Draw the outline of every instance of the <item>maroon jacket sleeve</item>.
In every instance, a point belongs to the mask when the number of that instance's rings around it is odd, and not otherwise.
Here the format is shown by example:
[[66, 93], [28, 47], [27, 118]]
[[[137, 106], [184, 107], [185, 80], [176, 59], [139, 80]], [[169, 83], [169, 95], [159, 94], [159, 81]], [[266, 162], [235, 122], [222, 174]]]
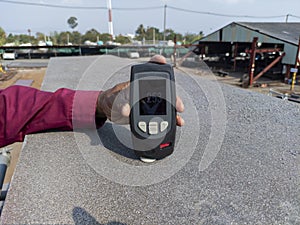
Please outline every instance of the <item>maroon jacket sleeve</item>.
[[[52, 129], [65, 130], [72, 130], [76, 125], [76, 128], [96, 128], [95, 119], [95, 115], [97, 99], [99, 92], [95, 91], [76, 91], [68, 89], [60, 89], [53, 93], [38, 90], [33, 88], [20, 86], [12, 86], [0, 91], [0, 147], [10, 144], [17, 141], [23, 141], [26, 134], [38, 132]], [[99, 128], [105, 121], [105, 119], [96, 122]]]

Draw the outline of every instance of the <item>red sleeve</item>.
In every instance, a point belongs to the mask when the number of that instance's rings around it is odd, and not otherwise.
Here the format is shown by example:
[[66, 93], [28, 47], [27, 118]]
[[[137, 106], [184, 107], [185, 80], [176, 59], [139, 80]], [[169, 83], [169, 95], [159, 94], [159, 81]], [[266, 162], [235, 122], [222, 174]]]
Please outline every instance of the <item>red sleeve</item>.
[[[16, 141], [23, 141], [25, 135], [28, 134], [52, 129], [65, 130], [72, 130], [74, 127], [79, 128], [96, 128], [95, 119], [95, 114], [97, 99], [99, 92], [95, 91], [76, 91], [68, 89], [60, 89], [53, 93], [38, 90], [33, 88], [20, 86], [12, 86], [0, 91], [0, 147], [10, 144]], [[97, 122], [98, 128], [106, 121], [104, 120]]]

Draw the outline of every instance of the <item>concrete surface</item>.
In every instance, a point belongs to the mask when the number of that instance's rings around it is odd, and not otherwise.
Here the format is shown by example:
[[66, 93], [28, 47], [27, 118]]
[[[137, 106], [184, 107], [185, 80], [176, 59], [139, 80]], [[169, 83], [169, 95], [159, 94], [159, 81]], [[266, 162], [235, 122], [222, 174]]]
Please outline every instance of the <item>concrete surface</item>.
[[[186, 126], [178, 129], [175, 153], [170, 157], [153, 165], [146, 166], [137, 160], [130, 149], [118, 139], [120, 132], [126, 140], [128, 128], [107, 123], [98, 131], [52, 132], [29, 135], [20, 157], [7, 198], [1, 220], [1, 224], [103, 224], [107, 225], [142, 224], [300, 224], [300, 108], [299, 104], [289, 102], [218, 83], [212, 79], [186, 74], [176, 70], [177, 92], [182, 96], [186, 104], [186, 110], [183, 116], [186, 121]], [[104, 55], [100, 60], [94, 57], [51, 59], [42, 89], [53, 91], [60, 87], [96, 90], [109, 87], [116, 83], [129, 79], [128, 61]], [[125, 172], [130, 165], [133, 172]]]
[[43, 68], [48, 66], [49, 59], [17, 59], [15, 60], [10, 60], [2, 61], [2, 65], [6, 66], [9, 68]]
[[17, 80], [18, 81], [14, 84], [16, 85], [25, 86], [31, 86], [33, 82], [33, 80], [26, 80], [21, 79]]

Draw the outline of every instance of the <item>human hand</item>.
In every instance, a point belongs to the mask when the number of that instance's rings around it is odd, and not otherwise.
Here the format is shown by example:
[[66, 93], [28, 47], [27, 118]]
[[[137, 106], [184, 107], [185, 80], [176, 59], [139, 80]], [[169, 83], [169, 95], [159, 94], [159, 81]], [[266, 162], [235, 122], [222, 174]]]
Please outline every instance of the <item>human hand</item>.
[[[102, 92], [99, 94], [97, 103], [96, 116], [98, 118], [103, 118], [107, 117], [111, 121], [115, 123], [122, 124], [128, 124], [129, 122], [130, 109], [129, 100], [129, 88], [130, 82], [128, 81], [116, 85], [112, 88]], [[151, 58], [149, 62], [164, 64], [166, 63], [166, 59], [160, 55], [156, 55]], [[177, 112], [184, 112], [184, 105], [180, 97], [176, 97], [176, 108]], [[176, 118], [176, 122], [178, 126], [184, 126], [184, 121], [181, 116], [177, 115]]]

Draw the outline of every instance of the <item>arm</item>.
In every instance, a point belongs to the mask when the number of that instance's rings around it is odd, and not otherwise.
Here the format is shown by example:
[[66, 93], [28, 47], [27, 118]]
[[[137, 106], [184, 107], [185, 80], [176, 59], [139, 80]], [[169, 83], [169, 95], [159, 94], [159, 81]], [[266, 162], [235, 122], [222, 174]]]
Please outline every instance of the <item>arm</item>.
[[[41, 91], [28, 87], [16, 86], [12, 86], [8, 88], [0, 91], [0, 147], [10, 144], [16, 141], [22, 141], [27, 133], [28, 134], [51, 129], [66, 130], [73, 130], [73, 122], [76, 122], [76, 128], [82, 128], [95, 127], [95, 115], [97, 100], [99, 93], [98, 91], [76, 91], [68, 89], [60, 89], [53, 93]], [[98, 128], [105, 122], [106, 118], [104, 116], [96, 119], [96, 121]], [[77, 104], [73, 104], [75, 98]]]
[[[29, 87], [17, 86], [12, 86], [4, 90], [0, 91], [0, 147], [10, 144], [16, 141], [22, 141], [27, 133], [28, 134], [52, 129], [63, 130], [73, 130], [73, 128], [92, 128], [101, 127], [107, 119], [120, 124], [125, 124], [129, 122], [130, 107], [129, 104], [129, 82], [124, 82], [112, 88], [102, 92], [94, 91], [76, 91], [68, 89], [60, 89], [53, 93], [41, 91]], [[166, 63], [165, 58], [161, 56], [157, 55], [150, 59], [150, 62], [162, 63]], [[176, 105], [177, 112], [184, 112], [184, 105], [180, 98], [177, 98]], [[177, 114], [177, 126], [184, 126], [184, 120]]]

